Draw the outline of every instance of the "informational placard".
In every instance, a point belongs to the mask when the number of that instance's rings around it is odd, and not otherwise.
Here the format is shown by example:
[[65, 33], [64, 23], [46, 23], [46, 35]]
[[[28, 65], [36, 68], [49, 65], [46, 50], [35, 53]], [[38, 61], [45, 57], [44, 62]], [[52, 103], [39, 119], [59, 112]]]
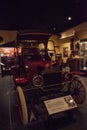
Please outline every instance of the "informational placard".
[[67, 110], [72, 109], [77, 107], [77, 105], [71, 95], [67, 95], [69, 96], [65, 96], [57, 98], [44, 101], [46, 107], [49, 114], [49, 115], [53, 114]]

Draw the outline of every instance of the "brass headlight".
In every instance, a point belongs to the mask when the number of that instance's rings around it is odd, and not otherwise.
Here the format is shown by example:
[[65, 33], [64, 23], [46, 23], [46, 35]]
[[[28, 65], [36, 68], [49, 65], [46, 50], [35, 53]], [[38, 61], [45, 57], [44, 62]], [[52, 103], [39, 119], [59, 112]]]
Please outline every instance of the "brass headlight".
[[42, 76], [40, 75], [35, 75], [33, 78], [33, 85], [37, 87], [42, 87], [42, 86], [44, 82], [44, 80]]
[[74, 78], [73, 77], [72, 73], [70, 73], [66, 72], [64, 76], [65, 80], [70, 81]]

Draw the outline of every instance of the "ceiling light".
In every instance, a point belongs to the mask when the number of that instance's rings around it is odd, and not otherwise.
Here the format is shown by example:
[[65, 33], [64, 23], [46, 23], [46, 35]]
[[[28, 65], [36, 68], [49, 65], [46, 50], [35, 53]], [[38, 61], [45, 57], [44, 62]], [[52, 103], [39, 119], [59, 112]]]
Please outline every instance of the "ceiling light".
[[71, 20], [73, 18], [69, 17], [68, 16], [68, 20]]

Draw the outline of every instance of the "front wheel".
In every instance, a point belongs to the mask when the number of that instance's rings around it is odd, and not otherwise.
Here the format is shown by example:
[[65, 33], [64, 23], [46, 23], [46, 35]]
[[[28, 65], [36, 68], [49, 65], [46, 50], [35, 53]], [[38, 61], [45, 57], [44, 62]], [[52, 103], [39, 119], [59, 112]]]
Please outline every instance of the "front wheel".
[[21, 120], [24, 125], [27, 125], [28, 123], [28, 114], [26, 102], [24, 94], [22, 89], [19, 85], [17, 88], [17, 93], [18, 99], [17, 97], [18, 101], [18, 106], [20, 114]]
[[73, 79], [70, 84], [69, 87], [69, 91], [72, 96], [77, 104], [79, 105], [83, 104], [87, 102], [87, 90], [86, 86], [87, 88], [86, 82], [82, 79], [78, 77], [78, 78]]

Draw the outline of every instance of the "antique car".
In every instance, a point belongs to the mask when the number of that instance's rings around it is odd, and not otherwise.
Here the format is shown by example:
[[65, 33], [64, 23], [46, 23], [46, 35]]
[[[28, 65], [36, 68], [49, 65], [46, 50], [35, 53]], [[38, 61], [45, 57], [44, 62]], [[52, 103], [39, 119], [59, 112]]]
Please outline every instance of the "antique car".
[[[24, 125], [28, 125], [26, 124], [31, 123], [34, 121], [41, 120], [45, 120], [49, 119], [47, 118], [52, 116], [62, 112], [67, 112], [71, 110], [75, 109], [80, 105], [84, 103], [85, 103], [87, 96], [85, 85], [85, 83], [82, 79], [77, 76], [72, 75], [69, 71], [68, 67], [65, 65], [61, 65], [61, 66], [57, 64], [52, 62], [50, 55], [49, 56], [47, 46], [50, 36], [53, 34], [37, 33], [33, 33], [19, 32], [17, 36], [16, 46], [15, 51], [15, 63], [12, 67], [13, 77], [14, 82], [16, 87], [15, 88], [16, 90], [18, 107], [20, 114], [21, 120]], [[38, 46], [39, 43], [44, 43], [45, 48], [43, 53], [42, 54]]]

